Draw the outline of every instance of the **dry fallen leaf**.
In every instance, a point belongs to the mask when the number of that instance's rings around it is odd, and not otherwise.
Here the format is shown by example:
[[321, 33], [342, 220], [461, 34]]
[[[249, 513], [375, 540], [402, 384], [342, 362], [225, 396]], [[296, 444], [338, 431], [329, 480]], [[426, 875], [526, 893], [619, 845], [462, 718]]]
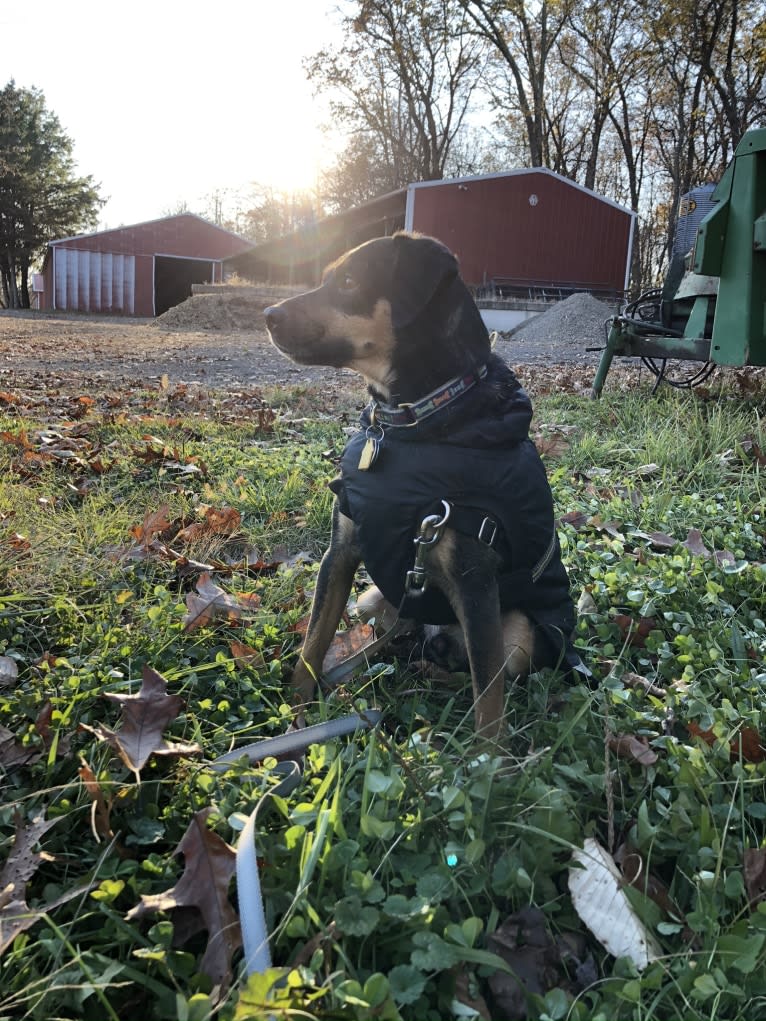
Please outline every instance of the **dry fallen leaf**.
[[626, 850], [621, 857], [619, 848], [615, 855], [615, 860], [619, 862], [624, 879], [631, 886], [656, 903], [667, 916], [677, 921], [683, 921], [683, 914], [673, 901], [666, 886], [647, 870], [642, 855], [635, 851]]
[[235, 662], [239, 665], [252, 666], [258, 668], [266, 667], [262, 652], [236, 640], [230, 641], [230, 651]]
[[658, 550], [664, 550], [673, 548], [677, 544], [677, 540], [671, 536], [663, 532], [656, 531], [654, 532], [648, 533], [651, 546]]
[[171, 526], [167, 516], [169, 508], [167, 504], [163, 504], [160, 508], [153, 512], [151, 511], [146, 512], [142, 523], [131, 528], [130, 532], [143, 547], [147, 547], [155, 536], [161, 533]]
[[598, 607], [591, 593], [585, 587], [581, 592], [577, 605], [577, 615], [580, 616], [598, 613]]
[[17, 813], [14, 818], [15, 831], [14, 842], [0, 875], [0, 889], [5, 889], [9, 884], [13, 885], [17, 894], [21, 894], [26, 883], [35, 873], [43, 860], [50, 859], [44, 852], [32, 851], [48, 830], [59, 822], [61, 817], [46, 819], [42, 816], [38, 816], [27, 822]]
[[528, 994], [542, 995], [554, 988], [563, 988], [575, 992], [596, 981], [592, 959], [587, 953], [585, 939], [580, 933], [560, 933], [554, 937], [549, 929], [549, 920], [539, 908], [527, 906], [507, 917], [487, 938], [488, 949], [502, 958], [513, 974], [498, 970], [489, 976], [489, 985], [492, 992], [494, 1012], [489, 1016], [516, 1021], [533, 1017]]
[[[766, 760], [766, 750], [761, 742], [760, 734], [752, 727], [742, 726], [730, 742], [730, 757], [732, 761], [737, 761], [741, 755], [743, 761], [751, 763], [758, 763]], [[711, 730], [704, 730], [694, 721], [687, 721], [686, 726], [689, 733], [701, 739], [711, 747], [717, 739], [715, 733]]]
[[753, 727], [743, 726], [731, 742], [730, 747], [732, 761], [738, 759], [741, 753], [742, 759], [749, 763], [760, 763], [766, 759], [766, 751], [761, 742], [760, 734]]
[[558, 524], [568, 524], [578, 531], [582, 529], [588, 520], [588, 516], [586, 513], [579, 511], [570, 511], [561, 516], [558, 520]]
[[243, 611], [237, 600], [228, 594], [219, 586], [214, 583], [208, 573], [203, 573], [198, 580], [195, 592], [188, 593], [186, 597], [186, 603], [188, 611], [184, 618], [185, 631], [190, 631], [220, 618], [230, 621], [237, 621], [241, 619]]
[[610, 735], [608, 740], [609, 746], [619, 757], [627, 759], [646, 767], [656, 764], [658, 758], [657, 753], [649, 747], [647, 743], [634, 735], [624, 734]]
[[18, 678], [18, 667], [16, 661], [10, 657], [6, 656], [0, 656], [0, 687], [10, 686], [16, 682]]
[[210, 535], [231, 535], [237, 531], [241, 524], [241, 514], [234, 508], [226, 506], [219, 509], [211, 507], [206, 507], [202, 519], [191, 524], [177, 533], [173, 542], [191, 542]]
[[360, 623], [351, 628], [336, 634], [324, 658], [322, 672], [327, 672], [333, 668], [339, 663], [347, 659], [363, 649], [373, 641], [375, 637], [374, 629], [369, 625]]
[[202, 754], [199, 745], [167, 742], [162, 735], [164, 729], [178, 714], [183, 704], [180, 696], [167, 694], [165, 678], [151, 667], [144, 666], [141, 690], [135, 695], [122, 695], [109, 693], [103, 696], [122, 707], [123, 725], [117, 732], [99, 723], [92, 726], [80, 724], [81, 728], [91, 733], [111, 746], [129, 769], [138, 774], [151, 755], [184, 756]]
[[91, 827], [97, 842], [101, 839], [111, 839], [113, 835], [110, 822], [110, 812], [111, 802], [107, 804], [103, 791], [94, 772], [84, 759], [78, 772], [85, 788], [92, 800], [91, 811]]
[[716, 736], [712, 730], [704, 730], [694, 721], [689, 721], [685, 724], [689, 733], [701, 739], [711, 747], [716, 741]]
[[571, 444], [571, 439], [564, 435], [536, 433], [533, 438], [536, 447], [541, 458], [546, 459], [554, 459], [560, 457], [567, 452]]
[[624, 685], [637, 689], [643, 690], [648, 694], [652, 695], [658, 698], [662, 698], [666, 697], [667, 693], [665, 689], [655, 684], [646, 678], [632, 672], [627, 671], [622, 674], [621, 679]]
[[647, 637], [657, 624], [656, 618], [650, 617], [641, 617], [637, 620], [629, 615], [625, 614], [617, 614], [614, 619], [621, 631], [623, 640], [629, 645], [642, 648], [645, 646]]
[[744, 879], [749, 901], [751, 908], [766, 899], [766, 849], [762, 848], [744, 849], [744, 858], [743, 862], [744, 872]]
[[492, 1021], [492, 1017], [485, 999], [478, 990], [472, 989], [472, 984], [476, 984], [475, 979], [467, 969], [465, 965], [460, 965], [452, 969], [454, 977], [454, 1000], [467, 1009], [467, 1016], [485, 1021]]
[[697, 529], [689, 529], [687, 539], [681, 544], [688, 549], [694, 555], [706, 558], [710, 556], [710, 552], [705, 545], [702, 537], [702, 533]]
[[51, 858], [45, 852], [33, 850], [48, 830], [63, 817], [45, 820], [41, 815], [26, 823], [18, 813], [15, 818], [15, 836], [10, 852], [0, 873], [0, 954], [2, 954], [18, 935], [31, 927], [47, 911], [80, 893], [79, 889], [70, 892], [55, 903], [33, 910], [26, 904], [26, 883], [35, 873], [43, 861]]
[[581, 867], [570, 868], [568, 881], [574, 907], [583, 922], [607, 951], [615, 957], [628, 957], [639, 971], [661, 956], [661, 950], [653, 936], [635, 912], [622, 887], [622, 877], [611, 855], [594, 838], [586, 838], [583, 849], [573, 852], [574, 861]]
[[41, 750], [36, 745], [25, 745], [7, 728], [0, 726], [0, 765], [7, 770], [35, 762], [41, 758], [42, 754]]
[[236, 867], [236, 852], [224, 840], [206, 826], [206, 820], [213, 810], [206, 808], [196, 814], [174, 852], [184, 856], [185, 864], [184, 872], [178, 883], [167, 891], [154, 895], [143, 895], [140, 903], [127, 914], [127, 920], [139, 919], [162, 910], [175, 915], [187, 908], [194, 914], [189, 927], [190, 934], [205, 929], [208, 935], [208, 943], [200, 964], [200, 971], [207, 975], [213, 984], [225, 992], [230, 984], [232, 975], [231, 964], [233, 955], [241, 945], [241, 932], [238, 918], [229, 901], [229, 886]]

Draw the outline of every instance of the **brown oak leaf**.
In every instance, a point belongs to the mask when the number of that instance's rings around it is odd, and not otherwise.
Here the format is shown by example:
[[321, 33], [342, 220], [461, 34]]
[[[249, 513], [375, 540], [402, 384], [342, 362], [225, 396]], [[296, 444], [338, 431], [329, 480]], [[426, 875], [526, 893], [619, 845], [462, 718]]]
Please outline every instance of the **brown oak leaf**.
[[372, 642], [375, 636], [374, 629], [369, 625], [360, 623], [347, 630], [336, 633], [323, 661], [323, 671], [327, 672], [344, 660], [354, 655]]
[[222, 588], [213, 582], [209, 573], [203, 573], [196, 583], [196, 591], [188, 593], [186, 597], [186, 603], [188, 611], [184, 618], [185, 631], [189, 631], [201, 626], [208, 624], [214, 620], [220, 618], [230, 621], [237, 621], [242, 618], [243, 611], [236, 599], [230, 595]]
[[647, 742], [633, 735], [626, 734], [610, 735], [608, 741], [609, 747], [620, 757], [638, 763], [643, 766], [650, 766], [657, 762], [658, 757], [656, 752], [648, 746]]
[[227, 506], [217, 509], [209, 506], [205, 508], [202, 520], [195, 522], [178, 532], [175, 538], [175, 542], [183, 541], [188, 542], [212, 535], [231, 535], [237, 531], [241, 524], [241, 514], [234, 508]]
[[42, 753], [38, 747], [33, 745], [25, 745], [19, 741], [14, 733], [5, 727], [0, 726], [0, 763], [7, 770], [35, 762], [41, 758]]
[[240, 666], [252, 666], [258, 668], [266, 667], [262, 652], [236, 640], [230, 641], [230, 650], [235, 663]]
[[750, 905], [752, 907], [766, 899], [766, 849], [762, 848], [744, 849], [744, 879]]
[[141, 902], [126, 915], [127, 920], [141, 919], [158, 911], [170, 912], [175, 923], [176, 915], [188, 915], [189, 910], [198, 916], [197, 924], [188, 925], [190, 918], [184, 918], [184, 926], [189, 933], [206, 929], [208, 936], [208, 943], [200, 963], [200, 971], [207, 975], [214, 985], [225, 991], [231, 983], [232, 973], [231, 963], [233, 955], [241, 945], [241, 932], [238, 918], [229, 901], [228, 889], [236, 867], [235, 850], [213, 831], [207, 828], [206, 821], [213, 809], [207, 808], [195, 814], [174, 853], [184, 855], [185, 869], [180, 879], [170, 890], [154, 895], [142, 895]]
[[75, 889], [56, 901], [36, 910], [30, 909], [26, 902], [25, 885], [38, 869], [42, 861], [51, 859], [45, 852], [33, 850], [48, 830], [62, 818], [47, 819], [39, 816], [26, 823], [18, 813], [15, 818], [15, 837], [7, 859], [0, 873], [0, 955], [4, 952], [17, 936], [31, 927], [46, 912], [83, 892], [82, 889]]
[[141, 524], [132, 527], [130, 531], [136, 540], [144, 547], [148, 547], [154, 537], [169, 528], [171, 524], [168, 519], [167, 515], [169, 508], [167, 504], [164, 504], [155, 511], [147, 511]]
[[617, 614], [614, 619], [621, 631], [623, 640], [629, 645], [637, 647], [645, 647], [646, 639], [657, 623], [655, 618], [642, 616], [638, 620], [626, 614]]
[[81, 723], [80, 727], [106, 742], [115, 750], [126, 766], [138, 774], [151, 755], [184, 756], [202, 754], [199, 745], [172, 743], [165, 740], [162, 733], [167, 724], [177, 716], [183, 704], [179, 695], [168, 695], [166, 678], [150, 667], [144, 666], [141, 690], [135, 695], [124, 695], [109, 693], [103, 696], [121, 706], [123, 724], [119, 731], [113, 731], [100, 723], [90, 726]]
[[[740, 728], [730, 742], [730, 761], [738, 761], [741, 755], [743, 761], [751, 763], [758, 763], [766, 760], [766, 749], [761, 742], [760, 734], [753, 728], [745, 725]], [[704, 730], [694, 721], [687, 721], [686, 726], [689, 733], [701, 739], [711, 747], [716, 741], [716, 734], [711, 730]]]

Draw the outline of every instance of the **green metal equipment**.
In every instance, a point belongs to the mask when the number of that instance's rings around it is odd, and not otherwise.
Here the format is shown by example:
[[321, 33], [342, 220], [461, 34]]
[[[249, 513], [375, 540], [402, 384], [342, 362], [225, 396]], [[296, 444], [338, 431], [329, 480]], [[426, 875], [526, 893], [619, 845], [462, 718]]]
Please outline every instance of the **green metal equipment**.
[[[599, 397], [614, 356], [640, 357], [657, 377], [657, 386], [663, 379], [675, 386], [691, 387], [706, 378], [717, 365], [744, 366], [766, 366], [766, 128], [746, 132], [712, 197], [714, 206], [700, 223], [692, 255], [673, 261], [662, 289], [647, 292], [608, 322], [607, 340], [592, 387], [592, 397]], [[666, 372], [668, 359], [703, 363], [685, 379], [672, 379]]]

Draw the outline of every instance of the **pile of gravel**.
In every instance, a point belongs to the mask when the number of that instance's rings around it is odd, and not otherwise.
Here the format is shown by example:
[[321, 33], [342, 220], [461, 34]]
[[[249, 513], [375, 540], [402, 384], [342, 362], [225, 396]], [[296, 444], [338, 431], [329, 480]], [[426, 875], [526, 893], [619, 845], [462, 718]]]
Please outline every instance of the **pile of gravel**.
[[576, 293], [522, 323], [510, 332], [500, 334], [496, 347], [497, 352], [509, 362], [522, 361], [529, 363], [540, 362], [573, 362], [594, 363], [598, 361], [599, 352], [587, 352], [588, 348], [603, 348], [605, 341], [604, 322], [618, 311], [616, 304], [603, 302], [586, 293]]
[[[508, 363], [540, 364], [563, 363], [596, 364], [599, 352], [588, 352], [587, 348], [604, 347], [604, 322], [617, 311], [616, 306], [602, 302], [587, 293], [577, 293], [554, 305], [508, 332], [500, 333], [495, 349]], [[161, 329], [200, 332], [262, 332], [266, 329], [262, 310], [287, 295], [254, 288], [222, 288], [217, 292], [196, 294], [155, 319], [153, 325]]]

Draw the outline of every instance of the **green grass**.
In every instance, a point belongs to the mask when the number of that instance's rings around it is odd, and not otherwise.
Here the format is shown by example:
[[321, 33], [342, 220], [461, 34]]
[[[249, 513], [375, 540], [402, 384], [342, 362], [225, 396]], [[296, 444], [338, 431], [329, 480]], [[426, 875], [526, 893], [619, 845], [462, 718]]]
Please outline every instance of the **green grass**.
[[[36, 817], [57, 821], [24, 852], [13, 893], [41, 915], [9, 944], [0, 962], [0, 1018], [169, 1019], [300, 1017], [435, 1019], [470, 1016], [482, 996], [492, 1019], [514, 1016], [497, 984], [498, 970], [521, 966], [512, 938], [504, 965], [491, 934], [535, 908], [549, 944], [525, 957], [541, 986], [529, 995], [530, 1016], [555, 1019], [766, 1019], [766, 904], [746, 855], [766, 843], [766, 768], [758, 738], [766, 735], [766, 602], [763, 396], [723, 390], [700, 397], [669, 392], [607, 395], [598, 403], [562, 393], [537, 400], [535, 423], [568, 427], [568, 446], [548, 462], [574, 598], [582, 601], [575, 639], [595, 678], [589, 687], [547, 671], [508, 691], [509, 736], [502, 757], [482, 753], [473, 740], [470, 699], [461, 678], [440, 679], [418, 662], [383, 659], [314, 708], [309, 723], [373, 704], [386, 710], [386, 726], [378, 732], [311, 748], [300, 787], [259, 814], [258, 851], [275, 971], [244, 984], [234, 959], [234, 983], [220, 991], [199, 968], [208, 939], [170, 911], [142, 921], [125, 919], [142, 898], [173, 888], [183, 873], [183, 857], [173, 855], [195, 812], [213, 807], [208, 826], [231, 845], [270, 780], [270, 764], [216, 774], [198, 759], [150, 757], [138, 780], [106, 743], [79, 725], [120, 727], [120, 707], [104, 695], [136, 693], [145, 665], [160, 672], [185, 705], [163, 730], [168, 741], [199, 742], [208, 761], [239, 743], [283, 733], [291, 719], [285, 683], [300, 642], [294, 626], [304, 617], [329, 525], [332, 452], [343, 448], [342, 422], [318, 415], [306, 391], [271, 395], [298, 423], [253, 410], [146, 395], [118, 411], [99, 400], [77, 421], [66, 420], [72, 406], [20, 407], [0, 422], [0, 655], [15, 661], [19, 677], [0, 686], [0, 763], [5, 791], [0, 814], [0, 860], [19, 858], [15, 833], [31, 833]], [[607, 954], [577, 916], [566, 885], [571, 852], [588, 837], [639, 858], [650, 885], [630, 892], [634, 908], [661, 944], [662, 956], [639, 974], [629, 960]], [[205, 507], [234, 507], [242, 516], [237, 533], [203, 536], [177, 550], [191, 561], [240, 564], [212, 576], [230, 595], [250, 594], [240, 620], [185, 630], [186, 602], [200, 571], [154, 550], [142, 554], [132, 529], [165, 505], [174, 530], [201, 519]], [[100, 834], [80, 769], [87, 761], [108, 804], [112, 837]], [[657, 755], [650, 766], [618, 755], [609, 735], [636, 735]], [[40, 458], [41, 429], [57, 431], [49, 446], [77, 454]], [[306, 555], [288, 567], [267, 566], [278, 549]], [[261, 654], [248, 664], [234, 659], [233, 639]], [[630, 674], [639, 674], [665, 694], [630, 686]], [[677, 540], [668, 549], [651, 542], [656, 531]]]

